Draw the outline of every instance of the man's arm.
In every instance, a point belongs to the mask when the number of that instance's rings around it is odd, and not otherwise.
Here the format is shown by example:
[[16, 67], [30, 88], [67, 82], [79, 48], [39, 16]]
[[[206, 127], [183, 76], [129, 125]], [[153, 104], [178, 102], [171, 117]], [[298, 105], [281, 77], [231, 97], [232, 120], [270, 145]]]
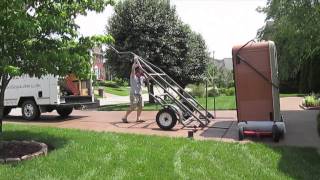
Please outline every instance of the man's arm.
[[135, 74], [136, 62], [135, 60], [134, 63], [132, 65], [131, 76], [133, 76]]

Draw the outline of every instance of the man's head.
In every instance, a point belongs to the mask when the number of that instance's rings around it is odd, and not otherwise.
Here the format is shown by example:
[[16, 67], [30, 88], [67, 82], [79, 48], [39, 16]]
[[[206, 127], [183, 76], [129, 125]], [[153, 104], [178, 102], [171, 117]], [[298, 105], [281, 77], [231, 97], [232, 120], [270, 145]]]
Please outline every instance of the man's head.
[[138, 78], [139, 77], [143, 76], [143, 71], [140, 67], [136, 67], [135, 70], [135, 74]]

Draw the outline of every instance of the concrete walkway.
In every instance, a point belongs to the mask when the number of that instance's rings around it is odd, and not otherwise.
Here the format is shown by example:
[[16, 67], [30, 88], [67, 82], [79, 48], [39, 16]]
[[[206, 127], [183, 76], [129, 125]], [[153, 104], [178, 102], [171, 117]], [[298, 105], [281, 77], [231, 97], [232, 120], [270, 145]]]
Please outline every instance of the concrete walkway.
[[[19, 111], [15, 110], [10, 114], [11, 116], [6, 119], [6, 123], [17, 123], [47, 126], [63, 128], [71, 128], [88, 130], [112, 132], [129, 133], [155, 135], [177, 137], [187, 137], [188, 130], [192, 130], [192, 128], [183, 128], [180, 124], [176, 125], [174, 129], [170, 131], [162, 131], [157, 125], [155, 121], [156, 112], [143, 112], [142, 117], [146, 122], [140, 123], [134, 122], [135, 114], [132, 114], [129, 118], [130, 123], [126, 124], [121, 122], [121, 118], [125, 112], [110, 112], [88, 111], [75, 111], [69, 119], [60, 119], [55, 112], [42, 115], [38, 121], [29, 122], [21, 119]], [[269, 143], [277, 146], [282, 145], [306, 147], [314, 147], [320, 149], [320, 139], [317, 133], [316, 126], [316, 117], [319, 111], [305, 111], [300, 109], [299, 105], [302, 99], [294, 97], [295, 98], [281, 98], [281, 105], [282, 113], [285, 119], [287, 130], [285, 138], [278, 143], [273, 143], [271, 138], [255, 138], [247, 139], [242, 142], [249, 142], [251, 141]], [[209, 126], [203, 129], [198, 129], [194, 136], [195, 139], [224, 141], [233, 142], [238, 142], [238, 134], [236, 118], [236, 111], [217, 111], [216, 116], [217, 118], [212, 121]]]

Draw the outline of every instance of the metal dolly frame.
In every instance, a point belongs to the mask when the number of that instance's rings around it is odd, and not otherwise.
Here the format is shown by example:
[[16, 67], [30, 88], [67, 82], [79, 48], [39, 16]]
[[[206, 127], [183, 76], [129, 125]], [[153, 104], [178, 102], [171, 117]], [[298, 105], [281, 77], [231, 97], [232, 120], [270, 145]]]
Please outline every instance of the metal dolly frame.
[[[156, 117], [156, 121], [159, 127], [164, 130], [170, 130], [176, 125], [177, 120], [185, 127], [192, 127], [194, 128], [199, 127], [203, 128], [206, 127], [214, 116], [198, 102], [176, 82], [161, 69], [153, 64], [134, 53], [129, 51], [125, 52], [121, 52], [109, 45], [109, 47], [119, 55], [132, 55], [135, 57], [134, 60], [137, 63], [144, 73], [144, 74], [149, 81], [151, 80], [159, 87], [164, 91], [164, 94], [156, 95], [149, 93], [163, 108], [158, 113]], [[150, 85], [150, 83], [147, 84]]]

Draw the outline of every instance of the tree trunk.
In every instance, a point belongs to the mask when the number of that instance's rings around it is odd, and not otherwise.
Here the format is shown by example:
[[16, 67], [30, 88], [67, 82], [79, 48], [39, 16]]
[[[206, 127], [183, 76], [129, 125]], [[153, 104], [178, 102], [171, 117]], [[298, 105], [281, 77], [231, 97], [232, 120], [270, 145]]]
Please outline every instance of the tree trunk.
[[6, 74], [2, 75], [1, 75], [0, 94], [0, 133], [2, 133], [2, 124], [4, 123], [2, 123], [4, 115], [4, 98], [5, 90], [11, 78]]
[[147, 87], [149, 87], [148, 91], [149, 91], [149, 103], [153, 104], [154, 102], [155, 104], [155, 100], [154, 97], [150, 95], [150, 94], [154, 95], [154, 85], [152, 81], [150, 81], [150, 85]]

